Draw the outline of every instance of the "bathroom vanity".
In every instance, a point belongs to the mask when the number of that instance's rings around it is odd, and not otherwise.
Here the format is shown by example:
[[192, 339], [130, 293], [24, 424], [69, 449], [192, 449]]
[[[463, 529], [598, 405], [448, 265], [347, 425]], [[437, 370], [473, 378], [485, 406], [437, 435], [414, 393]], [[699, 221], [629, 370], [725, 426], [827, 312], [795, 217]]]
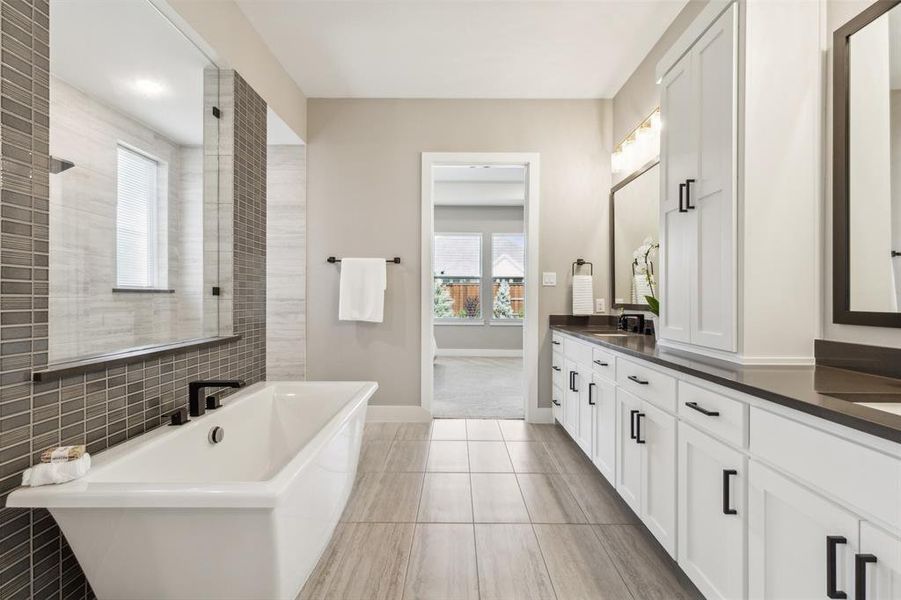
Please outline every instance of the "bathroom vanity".
[[[653, 336], [630, 334], [604, 327], [552, 322], [553, 414], [639, 518], [707, 598], [901, 598], [901, 405], [901, 380], [821, 366], [746, 366], [656, 346]], [[864, 395], [869, 402], [853, 402]]]

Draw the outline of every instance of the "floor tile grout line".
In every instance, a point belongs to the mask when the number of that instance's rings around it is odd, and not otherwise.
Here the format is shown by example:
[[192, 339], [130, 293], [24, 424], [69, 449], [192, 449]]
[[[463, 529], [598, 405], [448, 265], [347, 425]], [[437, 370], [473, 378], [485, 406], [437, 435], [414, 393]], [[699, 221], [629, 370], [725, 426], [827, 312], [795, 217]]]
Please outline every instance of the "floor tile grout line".
[[622, 581], [626, 590], [627, 590], [634, 600], [636, 597], [635, 592], [626, 580], [615, 560], [613, 560], [610, 549], [607, 544], [597, 531], [597, 526], [593, 524], [589, 524], [593, 535], [597, 538], [607, 557]]
[[[409, 574], [409, 569], [413, 558], [412, 553], [415, 543], [419, 527], [419, 523], [418, 519], [420, 510], [425, 481], [426, 473], [423, 471], [420, 483], [420, 489], [416, 504], [416, 515], [414, 516], [413, 529], [411, 537], [410, 545], [407, 556], [407, 562], [405, 566], [403, 580], [401, 584], [401, 594], [402, 598], [406, 596], [406, 585]], [[431, 451], [431, 442], [429, 442], [428, 448], [426, 454], [426, 462], [428, 462], [429, 455]]]

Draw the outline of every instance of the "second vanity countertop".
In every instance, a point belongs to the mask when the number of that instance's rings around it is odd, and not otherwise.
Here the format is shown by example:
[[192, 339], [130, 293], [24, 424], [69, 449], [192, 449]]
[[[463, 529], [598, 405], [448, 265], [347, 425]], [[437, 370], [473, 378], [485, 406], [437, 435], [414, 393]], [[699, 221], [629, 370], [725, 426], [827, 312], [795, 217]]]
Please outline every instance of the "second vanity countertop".
[[[901, 380], [830, 367], [818, 366], [742, 365], [658, 346], [652, 336], [635, 334], [613, 337], [598, 337], [612, 333], [624, 333], [609, 327], [590, 325], [552, 324], [551, 329], [606, 348], [794, 409], [901, 444], [901, 415], [891, 412], [890, 405], [901, 406]], [[872, 404], [885, 404], [885, 409], [873, 408]]]

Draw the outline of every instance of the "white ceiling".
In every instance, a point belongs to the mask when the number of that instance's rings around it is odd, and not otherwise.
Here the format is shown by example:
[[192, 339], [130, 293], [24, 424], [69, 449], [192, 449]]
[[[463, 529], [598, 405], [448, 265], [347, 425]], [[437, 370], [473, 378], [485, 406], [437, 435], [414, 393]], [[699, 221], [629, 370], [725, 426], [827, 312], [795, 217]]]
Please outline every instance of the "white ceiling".
[[586, 0], [580, 1], [468, 0], [237, 0], [242, 10], [301, 89], [310, 97], [413, 98], [612, 98], [682, 8], [687, 0]]
[[[206, 57], [146, 0], [52, 0], [51, 55], [51, 73], [101, 102], [140, 121], [179, 144], [200, 145], [203, 138], [203, 69], [210, 65]], [[141, 81], [154, 90], [150, 94], [135, 87]]]

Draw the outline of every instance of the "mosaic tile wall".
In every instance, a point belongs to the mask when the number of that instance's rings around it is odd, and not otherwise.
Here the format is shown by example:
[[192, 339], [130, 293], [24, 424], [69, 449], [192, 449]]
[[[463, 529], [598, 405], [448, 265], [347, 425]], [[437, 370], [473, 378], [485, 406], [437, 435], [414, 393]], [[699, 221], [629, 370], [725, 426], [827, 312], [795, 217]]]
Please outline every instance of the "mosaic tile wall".
[[[233, 184], [227, 195], [233, 198], [233, 331], [242, 336], [237, 342], [172, 355], [41, 384], [31, 384], [31, 369], [47, 364], [48, 281], [48, 200], [49, 8], [47, 0], [0, 0], [0, 257], [0, 507], [4, 506], [6, 494], [19, 483], [21, 472], [36, 461], [43, 449], [61, 444], [86, 443], [94, 453], [160, 426], [170, 411], [187, 403], [187, 382], [203, 378], [243, 378], [250, 383], [265, 379], [266, 143], [266, 105], [238, 74], [224, 78], [220, 85], [234, 85], [222, 95], [223, 123], [234, 129], [219, 141], [233, 144]], [[89, 598], [93, 596], [81, 569], [51, 516], [45, 511], [0, 508], [0, 598]]]

